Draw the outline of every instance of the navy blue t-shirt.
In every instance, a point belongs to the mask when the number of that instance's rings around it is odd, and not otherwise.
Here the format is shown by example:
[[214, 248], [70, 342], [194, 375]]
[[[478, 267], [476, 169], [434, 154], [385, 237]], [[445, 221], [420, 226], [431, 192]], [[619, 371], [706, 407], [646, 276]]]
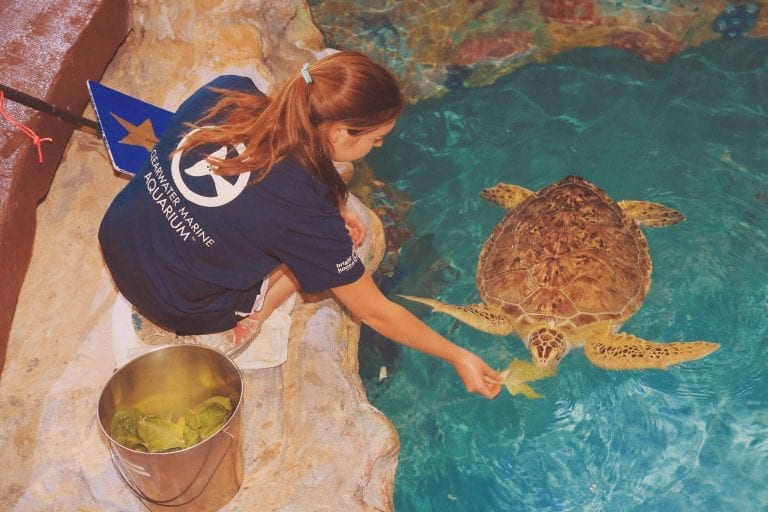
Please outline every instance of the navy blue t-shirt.
[[234, 326], [238, 318], [234, 313], [250, 311], [264, 278], [281, 263], [285, 263], [297, 278], [303, 290], [315, 293], [356, 281], [364, 271], [334, 200], [327, 186], [305, 169], [289, 160], [279, 163], [259, 182], [249, 185], [250, 172], [227, 178], [214, 174], [205, 159], [208, 154], [232, 157], [245, 147], [235, 141], [228, 147], [202, 147], [189, 152], [175, 152], [189, 128], [185, 123], [196, 123], [220, 97], [207, 87], [246, 91], [260, 94], [251, 80], [243, 77], [221, 76], [197, 91], [181, 105], [144, 167], [115, 198], [101, 223], [99, 237], [105, 261], [120, 292], [149, 319], [180, 334], [200, 334], [225, 330]]

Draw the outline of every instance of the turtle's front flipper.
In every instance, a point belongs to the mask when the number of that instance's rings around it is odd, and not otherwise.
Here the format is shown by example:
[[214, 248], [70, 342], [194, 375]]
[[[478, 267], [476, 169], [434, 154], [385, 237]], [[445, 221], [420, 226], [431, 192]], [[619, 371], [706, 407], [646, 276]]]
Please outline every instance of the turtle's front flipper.
[[690, 342], [656, 343], [647, 341], [625, 333], [612, 334], [605, 333], [593, 336], [588, 339], [584, 347], [585, 354], [590, 361], [597, 366], [607, 369], [615, 370], [653, 368], [665, 369], [670, 365], [676, 364], [701, 358], [717, 350], [720, 344], [700, 341]]
[[507, 335], [514, 332], [514, 325], [507, 320], [507, 317], [498, 311], [483, 304], [478, 304], [463, 306], [456, 306], [448, 304], [435, 300], [405, 295], [401, 295], [403, 298], [430, 306], [435, 311], [447, 314], [481, 331], [496, 335]]
[[626, 200], [624, 201], [619, 201], [618, 204], [625, 214], [637, 222], [640, 226], [649, 227], [662, 227], [672, 225], [685, 220], [685, 217], [678, 211], [658, 203], [643, 201]]
[[482, 190], [480, 196], [509, 211], [514, 208], [534, 193], [526, 188], [515, 185], [500, 183], [495, 186]]

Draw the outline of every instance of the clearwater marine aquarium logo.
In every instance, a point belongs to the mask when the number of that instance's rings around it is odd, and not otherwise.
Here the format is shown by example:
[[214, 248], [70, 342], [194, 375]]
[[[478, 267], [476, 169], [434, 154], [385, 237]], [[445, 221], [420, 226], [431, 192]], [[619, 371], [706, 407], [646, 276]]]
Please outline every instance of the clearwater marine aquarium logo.
[[[191, 163], [186, 159], [183, 151], [178, 151], [173, 154], [171, 165], [171, 173], [172, 179], [180, 194], [189, 201], [199, 206], [206, 207], [219, 207], [232, 201], [244, 190], [248, 183], [250, 173], [241, 173], [234, 178], [217, 175], [210, 163], [205, 159], [192, 159]], [[231, 147], [224, 146], [213, 152], [211, 156], [218, 159], [225, 159], [233, 148], [240, 156], [246, 148], [242, 143]], [[184, 147], [188, 135], [180, 141], [179, 147]]]
[[[206, 208], [220, 207], [232, 201], [240, 195], [247, 185], [250, 173], [246, 172], [235, 177], [226, 177], [216, 174], [213, 167], [206, 161], [204, 148], [196, 148], [186, 154], [182, 151], [175, 152], [172, 157], [170, 177], [162, 166], [156, 147], [150, 153], [149, 161], [151, 169], [142, 176], [149, 197], [159, 208], [172, 230], [185, 241], [190, 241], [210, 247], [217, 243], [213, 235], [207, 230], [202, 219], [196, 218], [196, 214], [189, 208], [190, 203]], [[242, 155], [245, 149], [243, 143], [233, 146], [224, 146], [213, 152], [213, 156], [223, 159], [235, 154]], [[183, 138], [178, 147], [182, 147], [187, 138]]]

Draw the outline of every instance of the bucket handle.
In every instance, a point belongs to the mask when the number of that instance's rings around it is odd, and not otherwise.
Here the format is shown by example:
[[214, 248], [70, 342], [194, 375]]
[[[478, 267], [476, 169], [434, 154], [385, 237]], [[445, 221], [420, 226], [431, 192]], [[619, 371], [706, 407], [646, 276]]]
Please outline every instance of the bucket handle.
[[[110, 440], [109, 447], [111, 459], [114, 467], [118, 475], [123, 482], [130, 490], [135, 495], [141, 500], [153, 504], [170, 507], [177, 507], [187, 505], [199, 497], [205, 490], [227, 454], [235, 442], [234, 436], [226, 430], [221, 430], [220, 433], [225, 434], [230, 440], [229, 444], [225, 450], [205, 483], [197, 494], [187, 501], [177, 504], [168, 504], [178, 499], [189, 489], [196, 480], [199, 473], [192, 480], [188, 486], [175, 497], [164, 500], [157, 500], [149, 497], [140, 490], [133, 479], [126, 474], [122, 463], [116, 454], [113, 442]], [[201, 466], [200, 471], [205, 467], [205, 461]], [[210, 450], [206, 460], [210, 455]]]

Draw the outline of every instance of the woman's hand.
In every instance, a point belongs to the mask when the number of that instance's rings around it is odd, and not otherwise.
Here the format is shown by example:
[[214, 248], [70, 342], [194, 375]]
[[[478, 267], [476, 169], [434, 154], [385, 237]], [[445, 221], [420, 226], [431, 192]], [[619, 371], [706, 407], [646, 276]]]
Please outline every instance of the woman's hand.
[[497, 396], [501, 389], [501, 385], [490, 381], [501, 381], [502, 379], [500, 374], [491, 368], [478, 356], [468, 351], [464, 351], [460, 358], [451, 362], [466, 388], [470, 392], [477, 393], [487, 398], [491, 399]]
[[365, 226], [357, 214], [352, 210], [345, 208], [341, 208], [340, 211], [341, 215], [345, 222], [345, 226], [352, 240], [355, 247], [359, 247], [362, 243], [366, 235]]

